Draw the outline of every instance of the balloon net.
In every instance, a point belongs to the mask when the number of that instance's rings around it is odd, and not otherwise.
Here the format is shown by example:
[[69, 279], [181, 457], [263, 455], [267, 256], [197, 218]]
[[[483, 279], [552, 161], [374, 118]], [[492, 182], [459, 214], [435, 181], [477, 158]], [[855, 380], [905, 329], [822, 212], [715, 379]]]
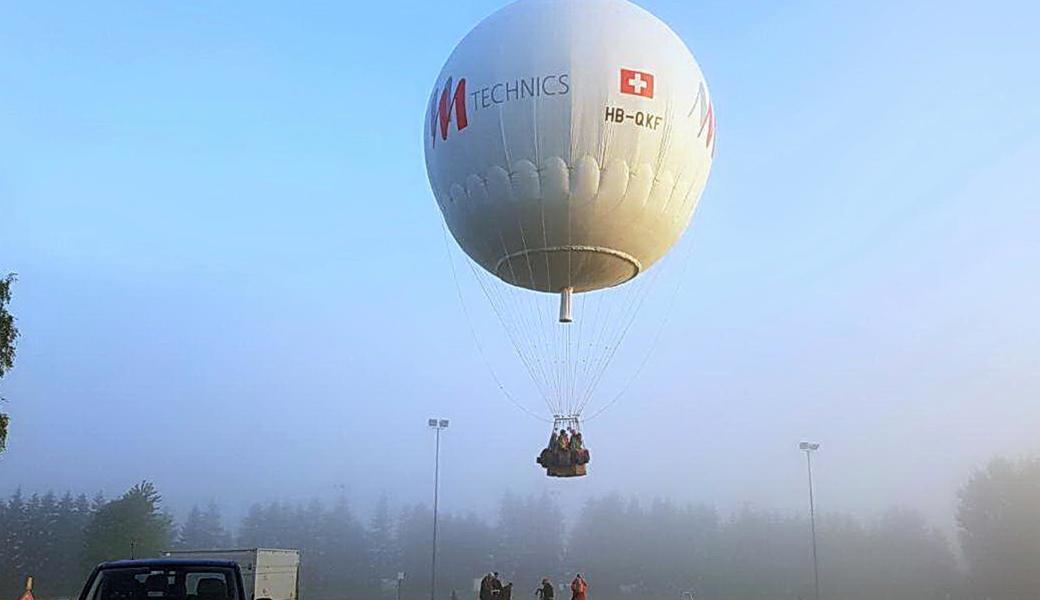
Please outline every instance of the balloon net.
[[648, 362], [677, 299], [691, 254], [689, 243], [681, 241], [678, 247], [650, 270], [627, 282], [611, 288], [575, 294], [572, 301], [573, 322], [560, 323], [560, 295], [533, 291], [508, 284], [484, 270], [461, 251], [445, 228], [445, 244], [463, 312], [485, 365], [504, 396], [524, 412], [547, 423], [562, 418], [587, 421], [598, 416], [624, 397]]

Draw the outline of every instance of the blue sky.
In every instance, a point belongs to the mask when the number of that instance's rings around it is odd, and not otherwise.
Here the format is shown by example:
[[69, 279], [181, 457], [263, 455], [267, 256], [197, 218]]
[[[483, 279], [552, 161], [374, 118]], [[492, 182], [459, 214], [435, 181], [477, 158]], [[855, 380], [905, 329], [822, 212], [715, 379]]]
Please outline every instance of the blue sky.
[[[20, 273], [14, 307], [24, 334], [17, 368], [2, 384], [15, 422], [8, 453], [0, 460], [0, 492], [54, 488], [117, 493], [142, 477], [156, 480], [176, 510], [213, 497], [239, 509], [253, 499], [328, 496], [344, 483], [363, 505], [385, 490], [403, 504], [427, 495], [430, 443], [424, 419], [436, 413], [454, 419], [445, 441], [446, 506], [487, 510], [503, 489], [552, 492], [573, 501], [604, 491], [710, 502], [727, 509], [746, 502], [785, 509], [802, 506], [800, 438], [820, 439], [820, 500], [827, 509], [867, 513], [901, 502], [948, 522], [955, 489], [970, 468], [995, 454], [1040, 453], [1040, 368], [1038, 168], [1040, 161], [1040, 42], [1034, 32], [1040, 9], [1028, 2], [735, 3], [646, 0], [639, 3], [669, 23], [690, 45], [709, 81], [718, 113], [719, 143], [711, 181], [680, 251], [692, 253], [676, 311], [632, 394], [588, 433], [598, 460], [585, 482], [546, 482], [531, 464], [545, 431], [502, 400], [473, 346], [454, 291], [438, 212], [426, 182], [421, 143], [423, 113], [434, 78], [457, 40], [503, 2], [251, 3], [10, 3], [0, 7], [0, 268]], [[649, 466], [631, 442], [652, 436], [672, 451], [671, 471]]]

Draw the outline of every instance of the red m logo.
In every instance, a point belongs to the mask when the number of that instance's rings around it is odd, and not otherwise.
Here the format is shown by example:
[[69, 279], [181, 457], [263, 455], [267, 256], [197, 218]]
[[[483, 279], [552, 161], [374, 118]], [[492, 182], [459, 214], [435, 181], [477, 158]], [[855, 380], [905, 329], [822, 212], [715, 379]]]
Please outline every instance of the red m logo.
[[707, 133], [705, 139], [705, 148], [711, 148], [712, 157], [715, 153], [716, 119], [712, 102], [708, 98], [703, 81], [699, 87], [698, 93], [694, 105], [687, 116], [691, 118], [700, 106], [698, 138], [704, 135], [706, 129]]
[[457, 132], [465, 129], [468, 125], [468, 118], [466, 110], [466, 78], [461, 78], [452, 93], [453, 79], [449, 77], [438, 99], [436, 88], [431, 99], [430, 116], [431, 120], [430, 125], [432, 142], [435, 147], [438, 131], [442, 140], [447, 140], [453, 112]]

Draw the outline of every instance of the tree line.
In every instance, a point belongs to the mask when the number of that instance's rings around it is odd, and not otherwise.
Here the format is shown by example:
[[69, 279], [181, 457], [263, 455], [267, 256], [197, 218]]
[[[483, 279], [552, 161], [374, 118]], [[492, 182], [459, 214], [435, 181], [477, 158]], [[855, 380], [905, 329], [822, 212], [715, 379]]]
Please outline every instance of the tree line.
[[[592, 498], [565, 528], [565, 514], [550, 496], [504, 495], [494, 520], [467, 513], [440, 516], [438, 564], [438, 598], [473, 598], [473, 580], [492, 569], [517, 585], [516, 593], [527, 598], [542, 576], [564, 584], [578, 571], [586, 575], [597, 598], [721, 599], [781, 598], [794, 600], [813, 598], [809, 524], [806, 517], [749, 508], [724, 516], [711, 507], [656, 501], [645, 504], [616, 495]], [[15, 598], [28, 575], [35, 576], [37, 597], [45, 600], [76, 595], [91, 567], [102, 560], [151, 556], [170, 548], [284, 547], [302, 550], [301, 596], [306, 600], [395, 597], [397, 573], [406, 574], [400, 591], [406, 600], [425, 598], [429, 588], [432, 511], [422, 504], [394, 510], [384, 497], [366, 519], [355, 513], [345, 498], [325, 502], [255, 504], [233, 529], [226, 526], [217, 505], [195, 506], [181, 524], [163, 510], [161, 498], [153, 485], [144, 481], [113, 500], [99, 496], [15, 493], [0, 503], [0, 594]], [[995, 461], [973, 474], [960, 493], [957, 513], [962, 561], [954, 544], [913, 510], [893, 509], [868, 520], [838, 514], [822, 515], [817, 526], [822, 594], [826, 598], [908, 600], [989, 598], [993, 600], [1033, 600], [1040, 589], [1040, 460]]]

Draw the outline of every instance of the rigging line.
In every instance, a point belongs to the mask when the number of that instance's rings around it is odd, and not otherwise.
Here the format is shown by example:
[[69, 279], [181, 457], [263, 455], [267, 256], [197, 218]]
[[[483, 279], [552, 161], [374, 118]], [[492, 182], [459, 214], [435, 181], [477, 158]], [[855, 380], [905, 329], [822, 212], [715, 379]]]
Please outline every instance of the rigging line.
[[[469, 265], [474, 277], [498, 313], [502, 325], [506, 332], [510, 336], [515, 348], [518, 352], [523, 353], [524, 349], [522, 341], [517, 338], [518, 331], [511, 319], [508, 303], [508, 298], [504, 296], [499, 286], [494, 284], [495, 278], [482, 269], [478, 269], [471, 261]], [[521, 360], [527, 359], [527, 354], [521, 354]]]
[[567, 393], [570, 402], [573, 407], [574, 402], [573, 387], [574, 383], [574, 379], [571, 373], [572, 357], [572, 347], [573, 329], [572, 324], [566, 324], [562, 326], [565, 327], [566, 347], [566, 353], [567, 361], [565, 366], [567, 375], [568, 383]]
[[[560, 350], [560, 360], [559, 369], [561, 385], [561, 393], [564, 399], [568, 414], [572, 410], [573, 400], [570, 396], [569, 391], [569, 374], [568, 345], [569, 327], [565, 324], [559, 322], [557, 314], [556, 325], [555, 326], [556, 342]], [[548, 302], [547, 308], [553, 312], [558, 313], [559, 296], [553, 302]]]
[[503, 307], [498, 304], [493, 297], [493, 293], [489, 290], [489, 286], [493, 288], [493, 282], [483, 277], [474, 264], [470, 261], [469, 266], [478, 284], [482, 288], [502, 326], [510, 340], [522, 363], [528, 371], [539, 393], [548, 404], [546, 392], [538, 386], [538, 382], [531, 372], [531, 367], [525, 357], [520, 350], [514, 337], [515, 333], [511, 327], [506, 323], [506, 315], [502, 314]]
[[[474, 277], [478, 284], [484, 292], [501, 324], [507, 336], [520, 357], [521, 362], [527, 367], [524, 357], [520, 352], [513, 337], [514, 333], [510, 328], [506, 322], [506, 316], [501, 312], [502, 308], [495, 300], [492, 293], [488, 287], [489, 281], [481, 276], [476, 267], [471, 261], [469, 265]], [[543, 390], [538, 389], [539, 394], [545, 399], [545, 394]]]
[[587, 312], [586, 308], [588, 304], [586, 296], [587, 292], [582, 292], [580, 304], [577, 308], [581, 311], [581, 319], [577, 325], [577, 331], [572, 342], [572, 349], [570, 365], [571, 381], [570, 395], [573, 401], [573, 412], [577, 411], [577, 399], [581, 397], [585, 381], [582, 376], [584, 359], [586, 354], [585, 350], [588, 325], [584, 322], [591, 317], [591, 313]]
[[583, 374], [587, 353], [586, 349], [587, 343], [586, 341], [592, 317], [592, 312], [589, 308], [589, 291], [581, 293], [579, 309], [582, 317], [578, 323], [577, 338], [575, 342], [574, 351], [575, 356], [572, 367], [574, 384], [572, 393], [575, 397], [579, 397], [584, 388], [584, 381]]
[[[614, 333], [616, 335], [606, 358], [605, 364], [608, 365], [612, 363], [626, 336], [646, 300], [650, 295], [662, 271], [660, 268], [644, 280], [641, 287], [635, 290], [626, 301], [625, 311], [619, 319], [619, 329]], [[593, 391], [597, 390], [606, 371], [606, 365], [593, 381]], [[591, 393], [585, 400], [585, 405], [591, 400]]]
[[626, 289], [612, 291], [604, 290], [599, 297], [601, 306], [600, 317], [595, 338], [592, 340], [589, 370], [586, 376], [590, 376], [595, 373], [602, 356], [601, 349], [607, 336], [613, 321], [612, 317], [620, 297], [624, 297]]
[[[538, 334], [538, 328], [532, 327], [529, 331], [534, 354], [541, 368], [543, 380], [548, 385], [548, 377], [544, 376], [548, 368], [544, 363], [543, 357], [544, 353], [544, 342]], [[522, 247], [528, 272], [528, 282], [531, 287], [536, 287], [534, 274], [529, 255], [525, 232], [522, 219], [518, 212], [517, 217], [517, 224], [521, 239]], [[527, 315], [528, 303], [519, 294], [514, 288], [507, 291], [513, 300], [518, 312], [523, 313], [526, 318]], [[501, 242], [505, 250], [506, 246], [503, 238]]]
[[[546, 366], [542, 357], [543, 353], [539, 351], [538, 338], [532, 331], [534, 330], [528, 317], [527, 303], [515, 285], [506, 284], [501, 295], [506, 301], [511, 300], [519, 321], [518, 329], [529, 351], [529, 360], [536, 368], [538, 375], [532, 377], [549, 405], [548, 395], [545, 390], [546, 376]], [[504, 111], [498, 110], [498, 116], [503, 155], [508, 178], [513, 174], [513, 165], [510, 154], [510, 146], [504, 120]], [[498, 233], [503, 250], [503, 256], [509, 256], [508, 248], [500, 227]], [[519, 282], [512, 259], [508, 260], [513, 283]], [[518, 227], [523, 237], [523, 223], [518, 214]], [[537, 106], [533, 106], [534, 116], [537, 123]], [[537, 157], [538, 151], [538, 142], [536, 137], [535, 144]], [[524, 240], [524, 250], [526, 255], [527, 248]], [[502, 284], [495, 282], [496, 287]], [[531, 277], [533, 283], [533, 271]]]
[[626, 301], [626, 305], [618, 320], [619, 328], [614, 334], [601, 370], [592, 381], [590, 393], [583, 401], [582, 409], [590, 402], [595, 391], [599, 386], [609, 366], [613, 361], [626, 335], [636, 318], [643, 303], [648, 296], [655, 278], [646, 283], [633, 293]]
[[444, 233], [445, 246], [457, 294], [459, 298], [467, 324], [479, 353], [485, 365], [499, 389], [508, 400], [518, 409], [539, 421], [548, 422], [547, 420], [531, 411], [516, 400], [503, 385], [488, 360], [473, 326], [472, 319], [464, 299], [452, 256], [447, 233], [446, 225], [442, 225]]
[[693, 250], [691, 242], [684, 257], [679, 280], [674, 290], [663, 319], [645, 355], [633, 375], [617, 394], [606, 404], [594, 413], [587, 421], [598, 417], [619, 401], [627, 392], [638, 376], [642, 373], [662, 337], [667, 324], [670, 320], [678, 300], [679, 294], [685, 283], [687, 271], [692, 260]]
[[[528, 313], [530, 312], [530, 304], [526, 298], [528, 291], [516, 285], [507, 285], [505, 288], [523, 322], [526, 336], [529, 341], [534, 355], [539, 365], [543, 378], [547, 367], [544, 363], [540, 346], [542, 340], [536, 335], [537, 329]], [[530, 285], [534, 286], [534, 275], [533, 270], [526, 255], [528, 251], [522, 220], [518, 213], [517, 220], [518, 230], [521, 236], [523, 251], [528, 262], [529, 279]], [[514, 281], [520, 282], [513, 263], [511, 258], [508, 262]], [[500, 234], [500, 241], [505, 255], [509, 254], [504, 237]]]
[[600, 349], [602, 340], [609, 323], [608, 319], [614, 295], [600, 289], [596, 298], [596, 314], [592, 333], [586, 345], [586, 361], [582, 367], [581, 374], [581, 397], [588, 390], [594, 365], [598, 364], [601, 357]]
[[[572, 358], [572, 343], [573, 323], [562, 324], [566, 329], [567, 359], [564, 367], [568, 382], [566, 390], [568, 401], [573, 409], [575, 401], [575, 370]], [[567, 166], [568, 186], [568, 193], [566, 198], [567, 206], [567, 246], [571, 248], [573, 241], [573, 217], [574, 201], [572, 180], [574, 171], [574, 153], [572, 145]], [[567, 286], [570, 291], [568, 301], [571, 305], [568, 310], [573, 310], [573, 251], [567, 250]], [[575, 122], [571, 118], [569, 139], [575, 140]], [[583, 319], [583, 314], [578, 316]]]
[[[541, 217], [543, 240], [543, 248], [548, 248], [544, 210], [544, 204], [543, 187], [541, 179], [542, 164], [541, 157], [540, 131], [538, 125], [538, 112], [540, 99], [531, 103], [532, 111], [534, 154], [534, 160], [535, 174], [538, 179], [539, 198], [538, 199]], [[559, 356], [558, 347], [554, 345], [552, 339], [554, 331], [547, 328], [545, 334], [546, 344], [553, 344], [553, 348], [557, 350], [555, 354], [556, 358], [553, 370], [558, 372], [559, 362]], [[545, 256], [546, 263], [547, 283], [551, 293], [551, 273], [549, 269], [548, 253], [546, 251]], [[559, 384], [559, 377], [556, 376], [556, 388], [559, 402], [562, 406], [562, 389]], [[551, 313], [549, 321], [551, 324]]]
[[[533, 328], [527, 316], [527, 312], [522, 298], [514, 285], [507, 284], [503, 294], [513, 300], [513, 306], [520, 322], [519, 326], [520, 332], [529, 348], [530, 358], [537, 367], [537, 376], [541, 381], [536, 382], [544, 387], [545, 367], [538, 350], [537, 343], [531, 332]], [[503, 251], [503, 256], [509, 256], [508, 247], [500, 229], [498, 234]], [[511, 258], [508, 262], [512, 281], [519, 281]]]
[[580, 361], [582, 357], [582, 340], [584, 329], [584, 323], [586, 314], [585, 310], [587, 298], [587, 292], [581, 294], [581, 304], [580, 309], [582, 318], [579, 319], [578, 326], [577, 343], [576, 341], [575, 352], [576, 356], [573, 363], [573, 383], [572, 394], [576, 395], [580, 390], [578, 375], [579, 371]]
[[503, 287], [501, 282], [495, 277], [489, 274], [483, 269], [476, 266], [472, 260], [468, 264], [475, 279], [480, 286], [491, 304], [500, 323], [523, 364], [527, 370], [539, 393], [548, 406], [550, 406], [549, 395], [538, 379], [533, 373], [533, 367], [528, 356], [523, 353], [523, 345], [519, 341], [518, 335], [522, 328], [516, 327], [511, 317], [506, 296], [501, 293], [501, 289], [509, 289]]
[[[555, 325], [557, 336], [557, 341], [561, 350], [561, 358], [560, 369], [562, 392], [568, 412], [572, 411], [573, 405], [573, 400], [570, 394], [569, 388], [570, 350], [570, 328], [568, 324], [560, 323], [557, 317], [557, 324]], [[555, 301], [560, 302], [559, 297]]]
[[[550, 328], [548, 333], [552, 338], [551, 342], [555, 360], [554, 362], [555, 384], [560, 400], [561, 407], [565, 406], [565, 401], [563, 397], [563, 390], [562, 381], [560, 376], [561, 364], [560, 348], [559, 341], [559, 334], [557, 328]], [[539, 178], [539, 194], [540, 192], [539, 204], [541, 225], [543, 241], [543, 248], [549, 249], [548, 236], [545, 215], [545, 204], [541, 181], [541, 170], [538, 166], [537, 174]], [[545, 261], [547, 284], [547, 289], [550, 294], [552, 293], [552, 275], [549, 257], [549, 252], [543, 252]], [[549, 307], [550, 312], [549, 317], [551, 323], [551, 304]]]
[[524, 290], [508, 289], [505, 293], [512, 299], [517, 314], [520, 315], [517, 327], [521, 330], [524, 337], [529, 340], [530, 359], [540, 386], [546, 390], [547, 397], [552, 398], [554, 394], [547, 385], [548, 380], [547, 369], [540, 343], [532, 332], [537, 327], [532, 323], [529, 315], [528, 300], [524, 298]]
[[[591, 376], [598, 368], [603, 352], [600, 348], [604, 335], [611, 325], [610, 316], [613, 312], [612, 294], [607, 291], [600, 291], [596, 305], [598, 324], [593, 328], [582, 369], [582, 391], [578, 396], [583, 397], [590, 392]], [[606, 162], [617, 133], [615, 128], [600, 128], [600, 164], [601, 174], [610, 167]], [[628, 194], [631, 177], [631, 172], [624, 160], [619, 162], [625, 169], [626, 179], [625, 188], [618, 199], [618, 209], [623, 203]]]
[[590, 336], [586, 345], [582, 362], [582, 372], [580, 376], [582, 380], [582, 392], [584, 392], [588, 376], [594, 356], [595, 347], [597, 335], [600, 331], [601, 321], [601, 316], [604, 303], [604, 291], [600, 290], [593, 292], [588, 292], [596, 294], [593, 301], [595, 306], [594, 313], [591, 320]]
[[[608, 299], [601, 290], [585, 292], [582, 296], [582, 315], [579, 331], [577, 346], [577, 352], [578, 358], [573, 362], [575, 389], [572, 393], [574, 398], [582, 397], [588, 385], [588, 377], [597, 356], [596, 352], [605, 324], [603, 320], [604, 307]], [[608, 151], [613, 137], [613, 128], [599, 128], [599, 139], [598, 166], [601, 178], [608, 167], [607, 162]], [[586, 308], [586, 298], [593, 293], [592, 300], [594, 314]], [[584, 333], [584, 323], [586, 319], [590, 321], [589, 333], [587, 337]], [[576, 406], [574, 412], [580, 412], [580, 407]]]
[[541, 296], [539, 292], [533, 291], [521, 298], [526, 311], [530, 313], [533, 324], [532, 331], [539, 341], [539, 359], [543, 367], [543, 381], [547, 389], [552, 389], [553, 407], [553, 413], [558, 412], [561, 401], [560, 391], [555, 384], [555, 365], [551, 356], [552, 342], [550, 336], [551, 324], [541, 310]]
[[[526, 356], [527, 361], [525, 365], [528, 369], [528, 374], [542, 397], [548, 409], [552, 411], [552, 392], [545, 386], [544, 378], [538, 375], [537, 361], [532, 359], [532, 355], [537, 358], [538, 352], [532, 352], [530, 356]], [[511, 292], [512, 288], [491, 275], [479, 270], [480, 274], [490, 289], [495, 289], [503, 298], [511, 298], [515, 301], [517, 296]], [[518, 326], [509, 311], [506, 300], [501, 300], [504, 306], [502, 315], [504, 324], [510, 331], [507, 332], [519, 339], [520, 332], [524, 327]]]
[[602, 329], [605, 325], [605, 310], [608, 306], [606, 292], [602, 291], [597, 292], [596, 313], [597, 313], [595, 325], [591, 331], [592, 335], [588, 337], [588, 341], [586, 347], [586, 353], [587, 359], [584, 366], [582, 375], [583, 381], [583, 392], [587, 388], [589, 379], [593, 366], [598, 358], [598, 340], [602, 334]]
[[592, 359], [587, 375], [585, 388], [582, 398], [592, 394], [597, 373], [606, 368], [606, 363], [609, 347], [609, 343], [614, 337], [613, 329], [617, 326], [618, 320], [615, 315], [619, 309], [628, 303], [628, 299], [632, 294], [633, 290], [639, 285], [640, 281], [634, 281], [618, 290], [610, 291], [606, 289], [601, 297], [605, 309], [592, 350]]
[[[532, 290], [533, 299], [520, 300], [534, 312], [536, 319], [542, 324], [534, 329], [534, 334], [542, 345], [540, 354], [547, 363], [549, 359], [549, 341], [547, 332], [549, 328], [543, 313], [539, 308], [538, 301], [537, 285], [534, 274], [528, 245], [526, 241], [526, 233], [518, 213], [518, 223], [524, 255], [528, 268]], [[544, 369], [546, 386], [551, 388], [552, 380], [552, 368], [551, 364]], [[555, 406], [551, 409], [555, 413], [559, 411]], [[559, 402], [558, 396], [556, 400], [557, 406]]]
[[620, 313], [616, 315], [612, 323], [613, 327], [604, 344], [602, 354], [591, 376], [588, 387], [581, 403], [581, 410], [583, 410], [591, 400], [599, 386], [615, 355], [627, 323], [631, 324], [630, 316], [633, 312], [633, 307], [637, 306], [639, 299], [645, 297], [644, 293], [649, 289], [648, 281], [654, 278], [650, 276], [632, 283], [627, 292], [617, 305], [620, 309]]

